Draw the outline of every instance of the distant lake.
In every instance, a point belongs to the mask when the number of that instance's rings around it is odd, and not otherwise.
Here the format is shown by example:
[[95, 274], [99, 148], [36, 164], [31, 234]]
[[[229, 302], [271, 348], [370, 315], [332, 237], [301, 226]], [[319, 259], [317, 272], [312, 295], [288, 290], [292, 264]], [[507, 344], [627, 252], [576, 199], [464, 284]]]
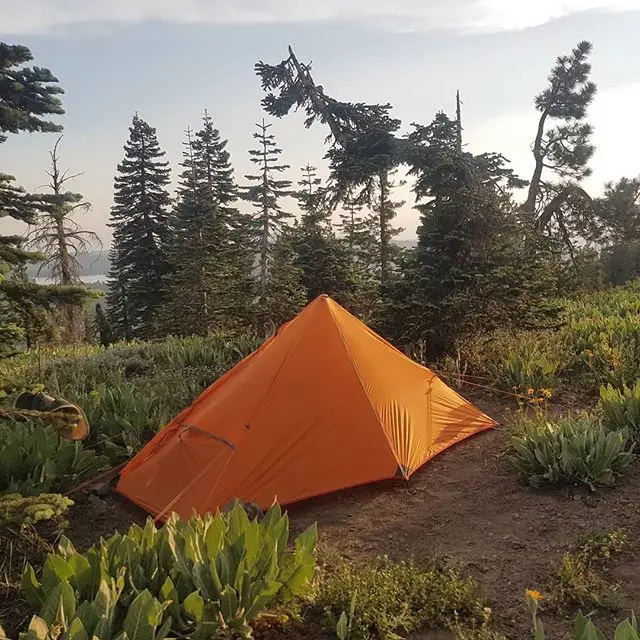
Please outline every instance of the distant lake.
[[[102, 274], [100, 275], [90, 275], [84, 276], [80, 279], [85, 283], [107, 282], [107, 275]], [[33, 280], [40, 284], [52, 284], [52, 279], [45, 277], [41, 276], [39, 277], [34, 277]]]

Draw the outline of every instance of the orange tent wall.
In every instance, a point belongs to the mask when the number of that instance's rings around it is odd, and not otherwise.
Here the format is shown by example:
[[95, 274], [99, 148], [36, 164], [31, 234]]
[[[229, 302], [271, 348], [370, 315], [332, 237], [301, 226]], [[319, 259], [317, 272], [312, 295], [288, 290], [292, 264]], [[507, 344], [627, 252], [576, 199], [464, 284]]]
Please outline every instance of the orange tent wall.
[[164, 518], [174, 511], [184, 518], [196, 512], [214, 511], [236, 497], [267, 507], [275, 500], [286, 504], [337, 490], [400, 475], [407, 476], [444, 448], [496, 424], [440, 381], [433, 373], [406, 357], [330, 299], [323, 296], [314, 301], [264, 345], [206, 390], [191, 407], [181, 413], [129, 463], [122, 472], [117, 490], [152, 513]]

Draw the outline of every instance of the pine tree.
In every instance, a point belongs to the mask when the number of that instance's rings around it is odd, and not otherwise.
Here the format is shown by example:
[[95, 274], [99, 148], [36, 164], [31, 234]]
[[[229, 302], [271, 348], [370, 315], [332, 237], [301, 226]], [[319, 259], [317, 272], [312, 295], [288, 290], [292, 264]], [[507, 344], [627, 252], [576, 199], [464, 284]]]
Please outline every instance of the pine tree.
[[220, 301], [219, 308], [224, 311], [224, 324], [229, 329], [243, 329], [249, 320], [252, 290], [252, 272], [254, 255], [246, 246], [250, 223], [246, 216], [240, 213], [236, 205], [239, 198], [239, 190], [234, 177], [230, 156], [227, 147], [228, 141], [221, 138], [219, 130], [214, 127], [212, 118], [205, 109], [202, 128], [196, 133], [194, 141], [194, 157], [196, 170], [205, 177], [211, 196], [219, 211], [223, 225], [220, 229], [221, 236], [220, 257], [225, 269], [220, 271]]
[[158, 332], [158, 313], [164, 301], [164, 278], [167, 271], [166, 250], [170, 233], [168, 208], [170, 204], [170, 198], [167, 188], [170, 178], [170, 170], [158, 143], [156, 130], [136, 115], [133, 119], [128, 140], [124, 147], [125, 157], [118, 167], [118, 174], [115, 179], [114, 205], [112, 209], [110, 226], [113, 230], [113, 242], [110, 256], [111, 270], [109, 277], [108, 310], [109, 319], [117, 339], [150, 338]]
[[206, 109], [202, 119], [203, 124], [200, 130], [196, 132], [193, 144], [194, 165], [198, 174], [202, 176], [216, 203], [222, 207], [228, 207], [236, 202], [238, 198], [238, 189], [233, 176], [233, 170], [230, 159], [230, 155], [226, 148], [228, 141], [222, 139], [219, 130], [214, 127], [213, 120]]
[[325, 94], [323, 87], [316, 84], [311, 74], [311, 66], [300, 63], [290, 46], [288, 57], [277, 65], [270, 65], [260, 61], [255, 68], [267, 93], [262, 102], [267, 113], [281, 118], [293, 109], [303, 108], [306, 114], [305, 127], [311, 127], [317, 120], [329, 126], [334, 143], [327, 153], [331, 172], [329, 183], [333, 206], [340, 204], [350, 194], [360, 204], [366, 204], [377, 215], [378, 263], [376, 267], [382, 293], [392, 279], [397, 252], [392, 239], [399, 231], [392, 228], [395, 209], [402, 204], [391, 201], [392, 186], [391, 177], [395, 169], [405, 158], [405, 143], [395, 136], [402, 122], [391, 115], [392, 105], [342, 102]]
[[267, 273], [266, 296], [261, 300], [258, 311], [258, 326], [264, 330], [269, 328], [273, 330], [291, 319], [306, 304], [307, 296], [303, 283], [303, 271], [295, 263], [295, 257], [290, 230], [284, 230], [273, 243], [269, 269]]
[[[235, 328], [243, 319], [238, 309], [239, 273], [237, 252], [233, 240], [238, 212], [231, 205], [238, 196], [225, 140], [221, 140], [219, 131], [214, 128], [211, 117], [205, 112], [202, 129], [192, 136], [191, 129], [187, 131], [177, 203], [173, 219], [174, 232], [169, 251], [171, 268], [167, 277], [168, 299], [165, 309], [165, 324], [173, 333], [205, 335], [217, 329]], [[184, 309], [190, 309], [186, 317]], [[248, 265], [244, 271], [249, 275]], [[245, 290], [244, 297], [250, 292]]]
[[[549, 76], [549, 85], [535, 98], [535, 106], [540, 114], [535, 138], [532, 147], [535, 164], [526, 200], [522, 208], [535, 221], [539, 231], [554, 231], [560, 235], [565, 244], [569, 247], [572, 231], [580, 232], [588, 221], [583, 220], [588, 213], [591, 198], [579, 185], [582, 180], [592, 174], [588, 164], [595, 150], [591, 142], [593, 127], [585, 121], [588, 108], [596, 95], [597, 87], [589, 78], [591, 71], [590, 57], [593, 46], [588, 42], [582, 41], [574, 48], [570, 55], [559, 57]], [[549, 126], [551, 122], [559, 123], [555, 126]]]
[[302, 272], [302, 282], [310, 300], [324, 293], [344, 303], [349, 299], [351, 286], [349, 270], [349, 259], [344, 246], [336, 237], [331, 222], [331, 210], [326, 204], [322, 188], [322, 181], [317, 175], [317, 168], [308, 165], [301, 169], [303, 177], [299, 184], [300, 188], [296, 195], [302, 213], [302, 217], [293, 234], [293, 246], [295, 254], [295, 264]]
[[251, 202], [256, 210], [252, 217], [251, 232], [254, 247], [258, 255], [259, 274], [258, 279], [258, 306], [260, 310], [258, 315], [262, 324], [269, 319], [266, 309], [268, 300], [270, 296], [269, 287], [274, 285], [274, 280], [269, 273], [274, 258], [276, 242], [280, 236], [289, 230], [293, 216], [282, 209], [280, 202], [282, 198], [292, 195], [291, 189], [292, 183], [288, 180], [278, 180], [274, 175], [288, 170], [290, 165], [280, 164], [279, 158], [282, 152], [277, 146], [273, 135], [267, 132], [272, 125], [263, 122], [256, 125], [258, 130], [252, 135], [258, 143], [258, 148], [249, 151], [250, 159], [259, 169], [259, 173], [245, 176], [250, 182], [255, 183], [245, 189], [244, 197]]
[[611, 284], [622, 284], [630, 280], [640, 277], [640, 178], [622, 178], [618, 182], [606, 184], [603, 195], [594, 202], [594, 210], [599, 229], [599, 242], [603, 246], [602, 257], [605, 280]]
[[[162, 330], [177, 335], [206, 335], [212, 327], [216, 281], [211, 276], [216, 270], [220, 238], [215, 233], [216, 223], [221, 224], [221, 214], [212, 198], [207, 180], [196, 167], [192, 130], [188, 128], [181, 166], [183, 170], [179, 180], [176, 205], [171, 221], [172, 235], [167, 248], [169, 267], [165, 279], [167, 297], [162, 309]], [[190, 310], [185, 314], [184, 309]]]
[[379, 225], [375, 215], [371, 213], [363, 214], [363, 207], [352, 198], [347, 196], [343, 212], [340, 215], [339, 231], [341, 236], [340, 240], [347, 255], [349, 280], [350, 284], [348, 300], [344, 303], [354, 314], [368, 322], [372, 321], [372, 315], [379, 300], [380, 284], [375, 274], [379, 255], [378, 244], [376, 236]]
[[[32, 346], [43, 334], [48, 313], [61, 304], [82, 304], [86, 297], [86, 291], [82, 287], [66, 286], [62, 287], [37, 285], [27, 281], [25, 274], [25, 264], [44, 258], [41, 254], [24, 249], [22, 237], [0, 235], [0, 356], [12, 353], [18, 341], [26, 341], [27, 346]], [[0, 43], [0, 145], [7, 140], [7, 134], [17, 134], [21, 132], [59, 132], [63, 128], [46, 117], [64, 113], [60, 97], [63, 92], [56, 77], [46, 68], [25, 66], [34, 58], [27, 47]], [[43, 204], [41, 198], [27, 193], [21, 188], [13, 184], [15, 178], [5, 173], [0, 173], [0, 219], [6, 216], [29, 224], [34, 224]]]
[[423, 340], [427, 342], [429, 355], [434, 358], [451, 351], [463, 338], [496, 329], [540, 326], [555, 312], [547, 300], [554, 292], [543, 260], [524, 251], [524, 223], [519, 220], [510, 193], [511, 188], [523, 185], [505, 165], [504, 159], [496, 154], [475, 155], [459, 151], [457, 123], [441, 113], [430, 126], [416, 128], [410, 141], [423, 151], [423, 159], [413, 170], [416, 180], [415, 191], [421, 216], [417, 247], [405, 264], [404, 277], [392, 294], [392, 303], [387, 306], [387, 329], [395, 339], [407, 343]]

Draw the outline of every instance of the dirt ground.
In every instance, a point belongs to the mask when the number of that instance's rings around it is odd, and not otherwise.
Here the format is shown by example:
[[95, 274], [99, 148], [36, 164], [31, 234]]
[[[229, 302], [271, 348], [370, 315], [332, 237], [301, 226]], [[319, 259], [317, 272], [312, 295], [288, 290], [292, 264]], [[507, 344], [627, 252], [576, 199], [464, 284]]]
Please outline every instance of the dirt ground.
[[[510, 638], [531, 638], [528, 616], [523, 608], [523, 595], [526, 588], [545, 590], [562, 557], [582, 535], [621, 527], [627, 531], [630, 541], [628, 550], [612, 564], [611, 577], [622, 585], [622, 610], [599, 618], [606, 628], [625, 616], [633, 608], [640, 609], [640, 543], [636, 543], [640, 533], [640, 465], [636, 465], [613, 489], [601, 489], [594, 493], [568, 488], [558, 490], [534, 491], [518, 483], [504, 454], [504, 445], [508, 436], [507, 426], [474, 437], [445, 452], [429, 463], [409, 481], [362, 487], [295, 505], [289, 509], [293, 529], [297, 531], [317, 521], [322, 546], [355, 561], [386, 554], [394, 559], [445, 557], [478, 580], [491, 604], [496, 628]], [[68, 535], [79, 548], [85, 548], [116, 529], [125, 530], [133, 521], [142, 522], [146, 516], [115, 494], [103, 498], [91, 496], [78, 499]], [[554, 640], [564, 638], [571, 625], [568, 621], [545, 614], [544, 619], [548, 639]], [[475, 397], [475, 403], [499, 421], [509, 422], [506, 407]]]

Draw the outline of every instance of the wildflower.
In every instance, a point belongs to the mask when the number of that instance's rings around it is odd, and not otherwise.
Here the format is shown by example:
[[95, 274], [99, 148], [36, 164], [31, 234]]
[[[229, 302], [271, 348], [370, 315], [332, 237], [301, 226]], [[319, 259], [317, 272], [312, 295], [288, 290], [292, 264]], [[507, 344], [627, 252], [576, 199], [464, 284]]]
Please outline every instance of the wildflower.
[[543, 397], [548, 399], [552, 397], [553, 393], [552, 389], [546, 388], [544, 388], [540, 390]]
[[532, 388], [530, 388], [527, 390], [527, 394], [530, 396], [533, 396], [535, 392], [536, 391]]
[[543, 596], [542, 595], [539, 591], [535, 590], [526, 590], [526, 595], [527, 597], [532, 599], [537, 602], [541, 600]]

